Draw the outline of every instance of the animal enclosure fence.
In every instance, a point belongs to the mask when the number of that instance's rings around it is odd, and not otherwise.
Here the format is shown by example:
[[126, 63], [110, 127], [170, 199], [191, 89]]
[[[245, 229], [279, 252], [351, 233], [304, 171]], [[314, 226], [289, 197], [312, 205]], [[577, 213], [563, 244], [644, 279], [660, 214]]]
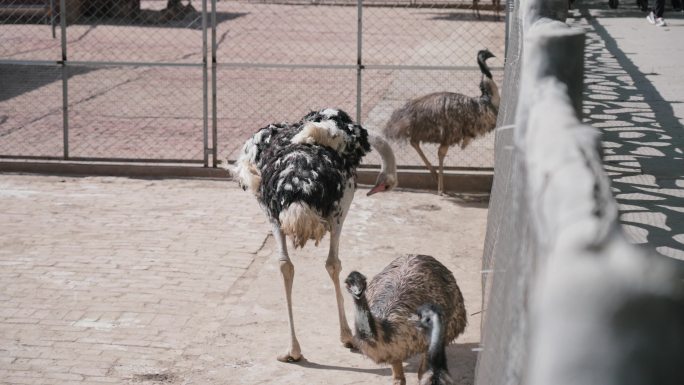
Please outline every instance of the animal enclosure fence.
[[[426, 93], [447, 90], [478, 96], [480, 74], [474, 58], [478, 49], [489, 48], [498, 58], [491, 62], [495, 79], [501, 84], [504, 40], [504, 14], [499, 18], [490, 4], [480, 3], [480, 16], [473, 11], [471, 0], [396, 0], [228, 1], [206, 0], [190, 2], [178, 0], [0, 0], [0, 119], [0, 159], [176, 163], [215, 167], [218, 158], [234, 159], [246, 137], [270, 122], [297, 120], [310, 110], [333, 105], [347, 111], [367, 128], [379, 131], [393, 110], [409, 99]], [[451, 151], [446, 161], [447, 168], [491, 168], [493, 164], [493, 135], [474, 142], [466, 151]], [[423, 167], [419, 158], [408, 145], [397, 153], [401, 167]], [[428, 155], [435, 158], [436, 148], [428, 148]], [[378, 159], [371, 157], [365, 163], [377, 164]]]

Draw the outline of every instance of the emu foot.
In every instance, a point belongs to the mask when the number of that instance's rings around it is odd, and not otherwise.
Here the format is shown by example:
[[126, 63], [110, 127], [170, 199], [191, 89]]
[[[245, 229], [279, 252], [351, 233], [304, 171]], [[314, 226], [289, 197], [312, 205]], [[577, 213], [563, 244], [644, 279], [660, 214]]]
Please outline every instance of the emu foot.
[[301, 354], [295, 355], [292, 354], [288, 352], [277, 356], [277, 360], [281, 362], [288, 363], [292, 363], [300, 361], [303, 357]]

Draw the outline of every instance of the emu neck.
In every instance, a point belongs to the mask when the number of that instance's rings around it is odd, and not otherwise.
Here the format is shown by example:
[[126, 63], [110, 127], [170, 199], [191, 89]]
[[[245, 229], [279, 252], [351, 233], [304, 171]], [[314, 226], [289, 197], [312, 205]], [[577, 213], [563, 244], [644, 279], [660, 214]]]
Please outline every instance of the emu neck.
[[377, 335], [374, 320], [372, 315], [365, 295], [363, 295], [358, 299], [354, 298], [354, 303], [356, 308], [355, 323], [355, 329], [358, 338], [365, 340], [373, 340], [377, 339]]
[[444, 348], [444, 334], [440, 319], [436, 317], [433, 321], [433, 327], [430, 333], [430, 344], [428, 350], [429, 366], [433, 371], [442, 370], [448, 371], [447, 366], [446, 354]]
[[483, 75], [485, 75], [487, 78], [492, 79], [492, 75], [485, 61], [478, 58], [477, 62]]
[[482, 82], [483, 86], [483, 94], [487, 93], [493, 106], [498, 110], [500, 102], [500, 96], [497, 85], [493, 79], [489, 78], [485, 78]]
[[381, 171], [388, 175], [396, 177], [397, 168], [396, 161], [393, 151], [391, 147], [387, 141], [380, 136], [376, 134], [369, 132], [369, 142], [374, 149], [380, 154], [381, 158]]

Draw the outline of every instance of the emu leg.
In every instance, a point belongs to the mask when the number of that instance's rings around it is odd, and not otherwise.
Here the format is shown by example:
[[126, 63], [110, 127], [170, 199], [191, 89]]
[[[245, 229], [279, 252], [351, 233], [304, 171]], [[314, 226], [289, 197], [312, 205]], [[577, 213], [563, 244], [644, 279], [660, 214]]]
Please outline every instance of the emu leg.
[[443, 172], [443, 162], [450, 146], [446, 145], [442, 144], [443, 145], [440, 145], [438, 150], [439, 168], [438, 191], [439, 194], [442, 195], [444, 191]]
[[393, 385], [406, 385], [406, 381], [403, 369], [403, 364], [401, 360], [400, 361], [394, 362], [393, 361], [392, 365]]
[[428, 356], [427, 352], [426, 352], [422, 355], [417, 374], [418, 374], [419, 383], [427, 369], [428, 365]]
[[414, 148], [428, 169], [436, 182], [438, 179], [437, 174], [433, 166], [432, 166], [423, 152], [420, 146], [419, 142], [410, 141], [411, 144]]
[[294, 273], [294, 266], [291, 262], [287, 251], [286, 238], [278, 223], [274, 222], [272, 231], [278, 245], [279, 251], [279, 255], [280, 269], [284, 284], [288, 315], [288, 320], [290, 331], [290, 346], [286, 352], [277, 356], [277, 360], [283, 362], [295, 362], [300, 360], [302, 356], [300, 346], [295, 333], [292, 309], [292, 302], [291, 298]]
[[340, 328], [340, 341], [348, 348], [353, 348], [353, 337], [345, 315], [344, 305], [344, 301], [340, 284], [339, 277], [342, 269], [339, 257], [339, 242], [344, 222], [354, 196], [355, 187], [353, 181], [348, 181], [342, 198], [340, 202], [340, 214], [337, 218], [333, 218], [329, 221], [330, 229], [330, 244], [328, 257], [326, 261], [326, 269], [333, 283], [335, 292]]

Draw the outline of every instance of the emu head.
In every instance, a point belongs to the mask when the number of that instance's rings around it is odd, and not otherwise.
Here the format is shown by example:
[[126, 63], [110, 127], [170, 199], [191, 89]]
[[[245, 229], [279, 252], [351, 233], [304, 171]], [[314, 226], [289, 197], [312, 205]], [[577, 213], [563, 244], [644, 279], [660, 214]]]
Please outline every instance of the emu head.
[[424, 304], [417, 309], [416, 314], [412, 319], [415, 323], [417, 328], [421, 329], [427, 333], [430, 333], [434, 325], [434, 322], [437, 318], [442, 316], [442, 312], [441, 308], [437, 305], [433, 304]]
[[356, 300], [360, 299], [364, 294], [365, 290], [367, 286], [367, 282], [366, 277], [362, 274], [356, 271], [352, 271], [345, 280], [346, 289]]
[[488, 49], [485, 49], [478, 51], [477, 57], [479, 63], [480, 61], [484, 63], [487, 59], [494, 57], [495, 57]]
[[490, 79], [492, 79], [492, 75], [486, 63], [486, 60], [490, 58], [495, 57], [488, 49], [486, 49], [478, 51], [477, 58], [477, 62], [483, 75]]

